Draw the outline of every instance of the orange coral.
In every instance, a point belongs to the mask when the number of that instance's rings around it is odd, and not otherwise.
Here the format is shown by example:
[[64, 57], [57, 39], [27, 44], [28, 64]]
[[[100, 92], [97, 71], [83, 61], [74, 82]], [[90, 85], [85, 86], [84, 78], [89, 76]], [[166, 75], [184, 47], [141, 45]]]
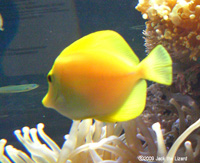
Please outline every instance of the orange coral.
[[146, 23], [146, 29], [144, 32], [146, 45], [148, 53], [152, 49], [158, 44], [162, 44], [171, 54], [174, 60], [178, 60], [182, 62], [188, 62], [188, 58], [190, 58], [190, 63], [197, 60], [200, 55], [200, 0], [140, 0], [136, 8], [137, 10], [141, 12], [144, 19], [149, 19]]

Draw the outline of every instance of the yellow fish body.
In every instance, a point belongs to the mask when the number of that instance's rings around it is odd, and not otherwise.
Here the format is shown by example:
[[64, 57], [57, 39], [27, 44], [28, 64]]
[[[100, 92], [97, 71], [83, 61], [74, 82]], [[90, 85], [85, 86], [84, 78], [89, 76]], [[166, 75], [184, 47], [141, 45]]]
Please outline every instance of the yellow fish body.
[[42, 102], [45, 107], [53, 108], [65, 116], [75, 120], [79, 119], [92, 118], [107, 122], [127, 121], [140, 115], [145, 108], [146, 98], [146, 92], [147, 84], [145, 80], [149, 80], [160, 83], [160, 84], [171, 85], [172, 81], [172, 61], [168, 53], [163, 46], [159, 45], [140, 63], [138, 58], [120, 34], [110, 30], [103, 31], [99, 31], [88, 35], [78, 40], [62, 51], [55, 61], [52, 68], [47, 76], [49, 87], [48, 91]]

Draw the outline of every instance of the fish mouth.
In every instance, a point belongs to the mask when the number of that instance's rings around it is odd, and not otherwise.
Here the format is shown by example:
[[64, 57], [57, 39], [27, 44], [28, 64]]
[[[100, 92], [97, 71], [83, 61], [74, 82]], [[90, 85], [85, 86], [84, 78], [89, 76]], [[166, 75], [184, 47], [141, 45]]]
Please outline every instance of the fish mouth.
[[46, 98], [47, 95], [45, 95], [45, 96], [42, 100], [43, 107], [44, 105], [46, 108], [46, 100], [47, 96]]
[[55, 93], [53, 97], [51, 93], [50, 95], [49, 92], [43, 97], [42, 102], [43, 106], [47, 108], [56, 108], [57, 104], [58, 95], [56, 92], [56, 95]]
[[48, 95], [44, 95], [46, 96], [42, 99], [42, 103], [44, 107], [50, 108], [51, 106], [51, 105], [48, 99]]

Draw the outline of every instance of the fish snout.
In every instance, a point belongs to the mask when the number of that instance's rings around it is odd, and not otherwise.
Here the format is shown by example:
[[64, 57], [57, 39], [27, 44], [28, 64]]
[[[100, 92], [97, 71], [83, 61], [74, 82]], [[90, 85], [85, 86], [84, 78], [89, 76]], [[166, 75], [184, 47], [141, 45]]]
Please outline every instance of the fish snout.
[[52, 107], [51, 103], [50, 103], [48, 98], [48, 94], [47, 93], [43, 99], [42, 98], [42, 103], [44, 107], [51, 108]]

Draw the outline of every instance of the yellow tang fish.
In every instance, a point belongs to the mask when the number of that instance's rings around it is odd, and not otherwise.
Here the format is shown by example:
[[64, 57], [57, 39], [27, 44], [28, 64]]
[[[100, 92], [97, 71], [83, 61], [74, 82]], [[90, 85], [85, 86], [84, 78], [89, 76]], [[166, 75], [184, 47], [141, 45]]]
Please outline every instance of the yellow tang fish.
[[170, 85], [172, 84], [172, 61], [169, 54], [162, 45], [159, 45], [153, 49], [149, 55], [141, 62], [121, 35], [114, 31], [108, 30], [103, 31], [99, 31], [88, 35], [76, 41], [62, 51], [55, 61], [52, 68], [47, 76], [49, 87], [48, 91], [42, 102], [45, 107], [52, 108], [67, 117], [75, 120], [88, 118], [92, 118], [107, 122], [126, 121], [135, 118], [141, 114], [145, 108], [147, 84], [145, 80], [150, 80], [161, 84]]

